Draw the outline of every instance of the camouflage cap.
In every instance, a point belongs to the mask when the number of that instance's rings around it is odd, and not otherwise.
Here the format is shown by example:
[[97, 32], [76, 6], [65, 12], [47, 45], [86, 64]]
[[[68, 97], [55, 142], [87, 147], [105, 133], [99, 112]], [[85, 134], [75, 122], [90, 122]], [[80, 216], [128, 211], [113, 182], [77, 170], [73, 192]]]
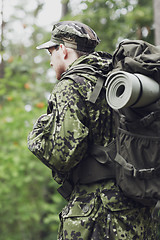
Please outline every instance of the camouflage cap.
[[64, 44], [66, 47], [71, 48], [75, 50], [87, 52], [91, 52], [94, 51], [95, 47], [99, 44], [100, 40], [95, 32], [88, 26], [82, 23], [74, 21], [64, 21], [54, 24], [52, 31], [52, 35], [51, 40], [37, 47], [37, 49], [48, 49], [48, 48], [62, 44]]

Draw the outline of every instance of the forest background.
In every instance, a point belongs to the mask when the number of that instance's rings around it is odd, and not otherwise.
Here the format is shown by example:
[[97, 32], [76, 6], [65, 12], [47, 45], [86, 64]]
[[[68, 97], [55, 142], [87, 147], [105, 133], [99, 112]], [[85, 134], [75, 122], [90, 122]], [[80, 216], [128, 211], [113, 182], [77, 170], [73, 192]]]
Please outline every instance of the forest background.
[[[36, 119], [42, 114], [46, 112], [47, 102], [50, 93], [56, 83], [54, 72], [49, 66], [49, 56], [46, 51], [37, 51], [36, 46], [41, 43], [50, 39], [52, 25], [49, 30], [36, 24], [36, 19], [42, 11], [46, 2], [42, 0], [35, 0], [32, 8], [27, 10], [27, 2], [24, 0], [18, 0], [13, 13], [5, 22], [4, 15], [4, 7], [5, 0], [1, 0], [1, 6], [0, 19], [1, 23], [0, 36], [1, 41], [0, 46], [0, 155], [0, 179], [1, 183], [0, 192], [0, 240], [51, 240], [56, 239], [58, 226], [58, 214], [66, 203], [57, 192], [57, 184], [52, 180], [51, 171], [46, 167], [31, 154], [27, 148], [27, 135], [31, 130]], [[61, 0], [61, 16], [59, 20], [76, 20], [84, 22], [93, 28], [97, 33], [102, 42], [96, 49], [106, 51], [112, 54], [120, 41], [127, 38], [132, 39], [142, 39], [156, 45], [160, 45], [160, 0], [84, 0]], [[20, 30], [22, 34], [21, 39], [17, 39]], [[53, 0], [53, 10], [55, 8]]]

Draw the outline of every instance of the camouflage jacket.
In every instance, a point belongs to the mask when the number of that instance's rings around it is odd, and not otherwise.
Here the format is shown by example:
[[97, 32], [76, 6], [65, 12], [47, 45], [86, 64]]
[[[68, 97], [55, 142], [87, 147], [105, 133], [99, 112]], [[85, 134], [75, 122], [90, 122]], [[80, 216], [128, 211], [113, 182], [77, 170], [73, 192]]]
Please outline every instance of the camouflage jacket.
[[109, 54], [102, 52], [96, 52], [87, 56], [83, 56], [79, 58], [69, 67], [53, 90], [49, 99], [47, 113], [39, 117], [34, 126], [32, 131], [28, 137], [28, 146], [31, 152], [37, 156], [42, 162], [52, 169], [54, 179], [60, 184], [67, 178], [72, 170], [87, 154], [88, 149], [91, 144], [95, 144], [106, 145], [111, 137], [111, 128], [112, 124], [110, 114], [110, 110], [105, 99], [105, 91], [102, 90], [100, 95], [95, 104], [89, 102], [89, 99], [99, 76], [103, 77], [107, 75], [111, 67], [111, 57]]
[[[111, 67], [111, 58], [108, 54], [102, 53], [94, 53], [88, 56], [83, 56], [76, 60], [63, 75], [61, 81], [55, 86], [48, 102], [48, 106], [47, 113], [39, 117], [28, 137], [28, 147], [40, 160], [52, 170], [54, 179], [61, 185], [66, 179], [70, 179], [70, 175], [79, 163], [87, 156], [90, 145], [94, 144], [107, 145], [111, 139], [112, 128], [111, 130], [112, 123], [111, 112], [106, 102], [105, 95], [105, 91], [102, 90], [95, 104], [91, 103], [89, 100], [95, 85], [97, 81], [97, 77], [107, 75]], [[101, 240], [108, 239], [122, 240], [131, 239], [151, 240], [155, 239], [155, 224], [150, 215], [150, 208], [145, 208], [140, 206], [136, 203], [124, 196], [116, 184], [114, 180], [106, 180], [90, 184], [76, 184], [73, 190], [68, 203], [60, 214], [60, 219], [61, 223], [59, 229], [58, 240], [80, 239], [84, 240], [93, 239], [97, 239]]]

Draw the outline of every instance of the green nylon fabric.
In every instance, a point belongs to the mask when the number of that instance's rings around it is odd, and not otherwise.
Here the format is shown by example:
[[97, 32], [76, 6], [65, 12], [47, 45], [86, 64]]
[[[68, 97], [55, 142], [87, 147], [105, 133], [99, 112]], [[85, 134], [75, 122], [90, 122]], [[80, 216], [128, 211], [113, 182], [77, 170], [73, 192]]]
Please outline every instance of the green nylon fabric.
[[113, 71], [121, 70], [126, 71], [132, 73], [140, 73], [150, 77], [154, 79], [159, 83], [160, 83], [160, 46], [155, 46], [147, 42], [140, 40], [124, 40], [119, 44], [114, 53], [112, 63], [113, 61]]
[[[121, 188], [124, 194], [145, 204], [152, 204], [160, 199], [159, 188], [160, 188], [159, 184], [160, 176], [159, 178], [160, 154], [160, 130], [159, 126], [160, 102], [158, 99], [156, 102], [145, 107], [137, 108], [124, 108], [120, 109], [116, 112], [117, 146], [118, 153], [116, 159], [119, 164], [116, 165], [116, 179], [117, 183]], [[133, 73], [140, 73], [150, 77], [159, 83], [160, 83], [160, 46], [156, 46], [141, 40], [125, 40], [120, 43], [113, 55], [112, 64], [113, 62], [113, 71], [121, 70]]]

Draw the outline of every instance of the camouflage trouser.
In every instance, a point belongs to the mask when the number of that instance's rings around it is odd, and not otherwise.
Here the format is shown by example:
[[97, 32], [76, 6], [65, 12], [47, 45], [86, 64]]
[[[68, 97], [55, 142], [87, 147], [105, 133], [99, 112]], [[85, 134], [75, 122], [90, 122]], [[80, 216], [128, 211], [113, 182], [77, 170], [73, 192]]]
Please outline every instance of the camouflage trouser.
[[115, 209], [115, 211], [108, 209], [107, 205], [104, 202], [102, 198], [106, 196], [102, 193], [94, 192], [85, 195], [82, 190], [77, 197], [73, 198], [68, 204], [62, 211], [60, 215], [61, 224], [60, 225], [58, 240], [108, 240], [106, 239], [113, 240], [156, 240], [156, 224], [152, 220], [150, 216], [150, 208], [138, 207], [131, 208], [133, 209], [121, 210]]

